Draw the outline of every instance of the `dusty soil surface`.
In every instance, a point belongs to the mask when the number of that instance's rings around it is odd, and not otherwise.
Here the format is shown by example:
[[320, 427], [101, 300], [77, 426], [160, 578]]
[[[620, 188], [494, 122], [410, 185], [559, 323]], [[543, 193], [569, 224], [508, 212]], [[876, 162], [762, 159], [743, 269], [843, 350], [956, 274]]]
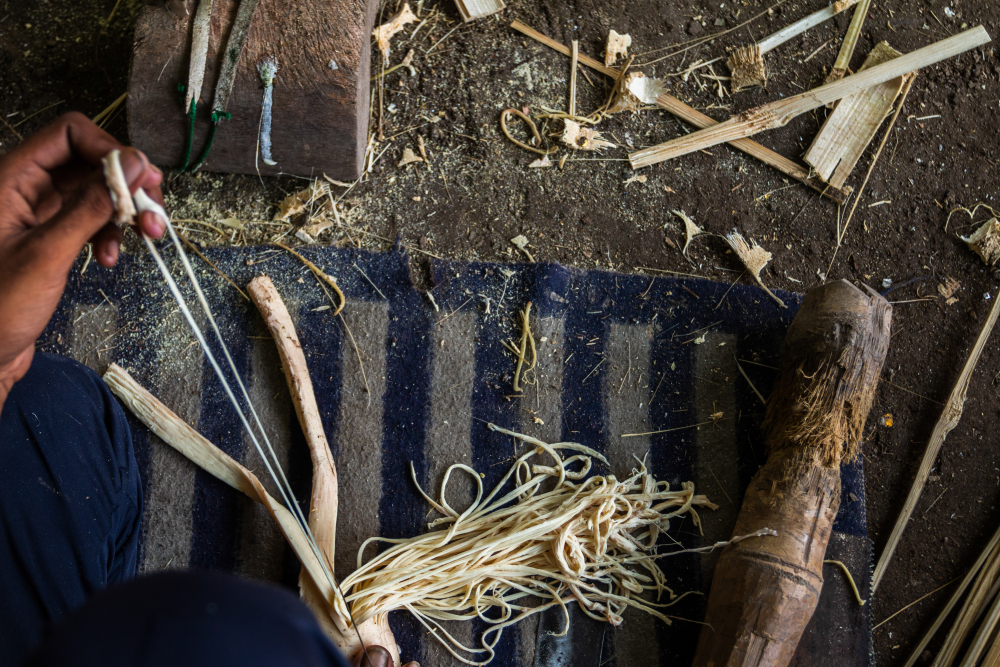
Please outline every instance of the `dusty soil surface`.
[[[705, 67], [685, 80], [675, 74], [698, 60], [725, 54], [725, 48], [765, 36], [824, 5], [820, 1], [787, 0], [771, 10], [764, 0], [605, 0], [513, 0], [501, 15], [463, 26], [450, 0], [424, 0], [420, 16], [429, 19], [412, 39], [412, 28], [394, 39], [390, 66], [415, 48], [415, 77], [400, 69], [382, 78], [382, 102], [373, 119], [376, 162], [367, 177], [348, 191], [336, 185], [288, 223], [271, 222], [283, 197], [309, 185], [301, 179], [167, 173], [167, 205], [190, 235], [203, 243], [248, 243], [287, 238], [303, 224], [321, 243], [386, 248], [398, 237], [412, 252], [418, 278], [427, 257], [512, 261], [526, 258], [509, 240], [523, 233], [533, 259], [623, 271], [673, 271], [733, 282], [743, 270], [719, 236], [736, 228], [775, 254], [762, 277], [769, 286], [802, 292], [826, 279], [849, 278], [889, 292], [896, 305], [892, 346], [865, 443], [870, 536], [881, 553], [950, 388], [998, 293], [998, 277], [958, 239], [992, 214], [985, 208], [947, 218], [957, 206], [998, 205], [996, 126], [1000, 125], [1000, 71], [992, 44], [920, 72], [835, 257], [837, 227], [850, 213], [770, 168], [724, 146], [646, 169], [646, 182], [629, 181], [628, 147], [645, 147], [677, 136], [691, 129], [659, 109], [602, 121], [599, 128], [616, 147], [597, 153], [574, 152], [562, 168], [528, 169], [537, 156], [512, 145], [499, 133], [498, 116], [505, 107], [566, 108], [569, 60], [507, 27], [516, 18], [563, 42], [578, 38], [581, 53], [600, 57], [609, 28], [631, 35], [638, 66], [648, 74], [668, 78], [670, 92], [718, 119], [819, 84], [836, 57], [851, 11], [789, 42], [768, 55], [769, 88], [719, 97], [719, 84]], [[36, 0], [0, 4], [0, 153], [68, 109], [95, 115], [125, 91], [132, 32], [140, 0]], [[990, 343], [973, 378], [963, 419], [949, 438], [872, 608], [876, 623], [962, 574], [1000, 523], [1000, 457], [997, 452], [999, 351]], [[1000, 35], [1000, 6], [990, 0], [889, 0], [874, 3], [853, 61], [854, 68], [880, 39], [905, 52], [978, 24]], [[946, 587], [878, 627], [875, 634], [877, 665], [900, 665], [949, 596]], [[805, 152], [827, 112], [821, 108], [759, 138], [767, 146], [796, 159]], [[578, 108], [588, 112], [602, 105], [610, 86], [603, 76], [590, 70], [578, 80]], [[680, 43], [737, 26], [764, 11], [748, 25], [669, 59], [651, 62]], [[682, 257], [683, 227], [673, 210], [684, 211], [708, 232]], [[396, 166], [406, 146], [418, 152], [418, 136], [425, 142], [430, 165]], [[857, 190], [873, 158], [871, 146], [848, 182]], [[948, 276], [961, 283], [950, 306], [936, 289]], [[106, 127], [127, 142], [125, 115], [119, 110]], [[386, 66], [374, 55], [373, 72]], [[720, 61], [713, 74], [729, 74]]]

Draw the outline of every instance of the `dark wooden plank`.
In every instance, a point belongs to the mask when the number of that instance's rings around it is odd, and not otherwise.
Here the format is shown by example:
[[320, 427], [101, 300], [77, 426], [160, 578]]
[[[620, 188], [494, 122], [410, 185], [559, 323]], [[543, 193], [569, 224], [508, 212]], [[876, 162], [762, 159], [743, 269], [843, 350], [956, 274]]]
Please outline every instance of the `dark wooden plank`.
[[[352, 180], [361, 175], [369, 116], [370, 42], [376, 7], [375, 0], [259, 0], [227, 109], [233, 118], [222, 122], [204, 170], [233, 173], [290, 174], [315, 177], [323, 173], [340, 180]], [[160, 165], [180, 166], [188, 127], [178, 86], [187, 82], [190, 49], [191, 17], [180, 18], [166, 9], [161, 0], [152, 0], [144, 8], [137, 24], [128, 91], [129, 132], [132, 143]], [[207, 139], [212, 101], [222, 52], [239, 0], [214, 0], [207, 71], [201, 93], [192, 160], [197, 157]], [[263, 90], [255, 63], [266, 53], [277, 56], [280, 69], [275, 80], [272, 139], [275, 167], [255, 160]]]

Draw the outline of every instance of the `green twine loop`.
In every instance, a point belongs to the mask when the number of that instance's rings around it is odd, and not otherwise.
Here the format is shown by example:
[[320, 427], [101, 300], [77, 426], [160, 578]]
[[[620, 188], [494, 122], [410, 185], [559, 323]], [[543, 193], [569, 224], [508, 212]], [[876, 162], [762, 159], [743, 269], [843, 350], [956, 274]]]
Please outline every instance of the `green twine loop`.
[[206, 145], [197, 161], [190, 169], [191, 172], [197, 171], [203, 164], [206, 160], [212, 148], [219, 124], [223, 120], [231, 120], [232, 116], [231, 113], [223, 111], [213, 111], [211, 116], [212, 124]]
[[183, 156], [183, 161], [180, 170], [185, 172], [189, 164], [192, 152], [194, 134], [196, 119], [196, 114], [197, 100], [192, 100], [189, 115], [189, 123], [186, 144]]

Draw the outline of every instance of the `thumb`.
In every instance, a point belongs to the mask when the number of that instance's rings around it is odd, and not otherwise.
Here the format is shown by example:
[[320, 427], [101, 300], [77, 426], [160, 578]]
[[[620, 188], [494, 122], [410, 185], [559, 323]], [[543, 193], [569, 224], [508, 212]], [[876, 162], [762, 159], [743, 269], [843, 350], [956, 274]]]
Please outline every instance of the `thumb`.
[[[114, 207], [101, 169], [95, 169], [64, 201], [60, 211], [48, 221], [36, 229], [37, 241], [46, 247], [46, 253], [55, 259], [75, 258], [88, 240], [107, 223], [114, 213]], [[126, 180], [130, 185], [140, 183], [150, 168], [148, 160], [141, 152], [131, 148], [121, 150], [121, 165]]]

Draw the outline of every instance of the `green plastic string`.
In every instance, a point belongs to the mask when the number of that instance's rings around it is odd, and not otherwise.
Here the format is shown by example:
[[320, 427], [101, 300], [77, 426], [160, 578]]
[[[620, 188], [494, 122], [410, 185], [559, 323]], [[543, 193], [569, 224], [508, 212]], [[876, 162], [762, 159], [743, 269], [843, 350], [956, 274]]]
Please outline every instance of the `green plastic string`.
[[230, 120], [232, 116], [227, 112], [214, 111], [211, 116], [212, 124], [207, 142], [203, 150], [196, 163], [190, 169], [191, 172], [197, 171], [207, 159], [212, 148], [219, 124], [223, 120]]
[[197, 100], [192, 100], [189, 114], [189, 123], [186, 144], [182, 164], [180, 168], [181, 171], [186, 171], [190, 161], [193, 145], [193, 141], [196, 119]]

